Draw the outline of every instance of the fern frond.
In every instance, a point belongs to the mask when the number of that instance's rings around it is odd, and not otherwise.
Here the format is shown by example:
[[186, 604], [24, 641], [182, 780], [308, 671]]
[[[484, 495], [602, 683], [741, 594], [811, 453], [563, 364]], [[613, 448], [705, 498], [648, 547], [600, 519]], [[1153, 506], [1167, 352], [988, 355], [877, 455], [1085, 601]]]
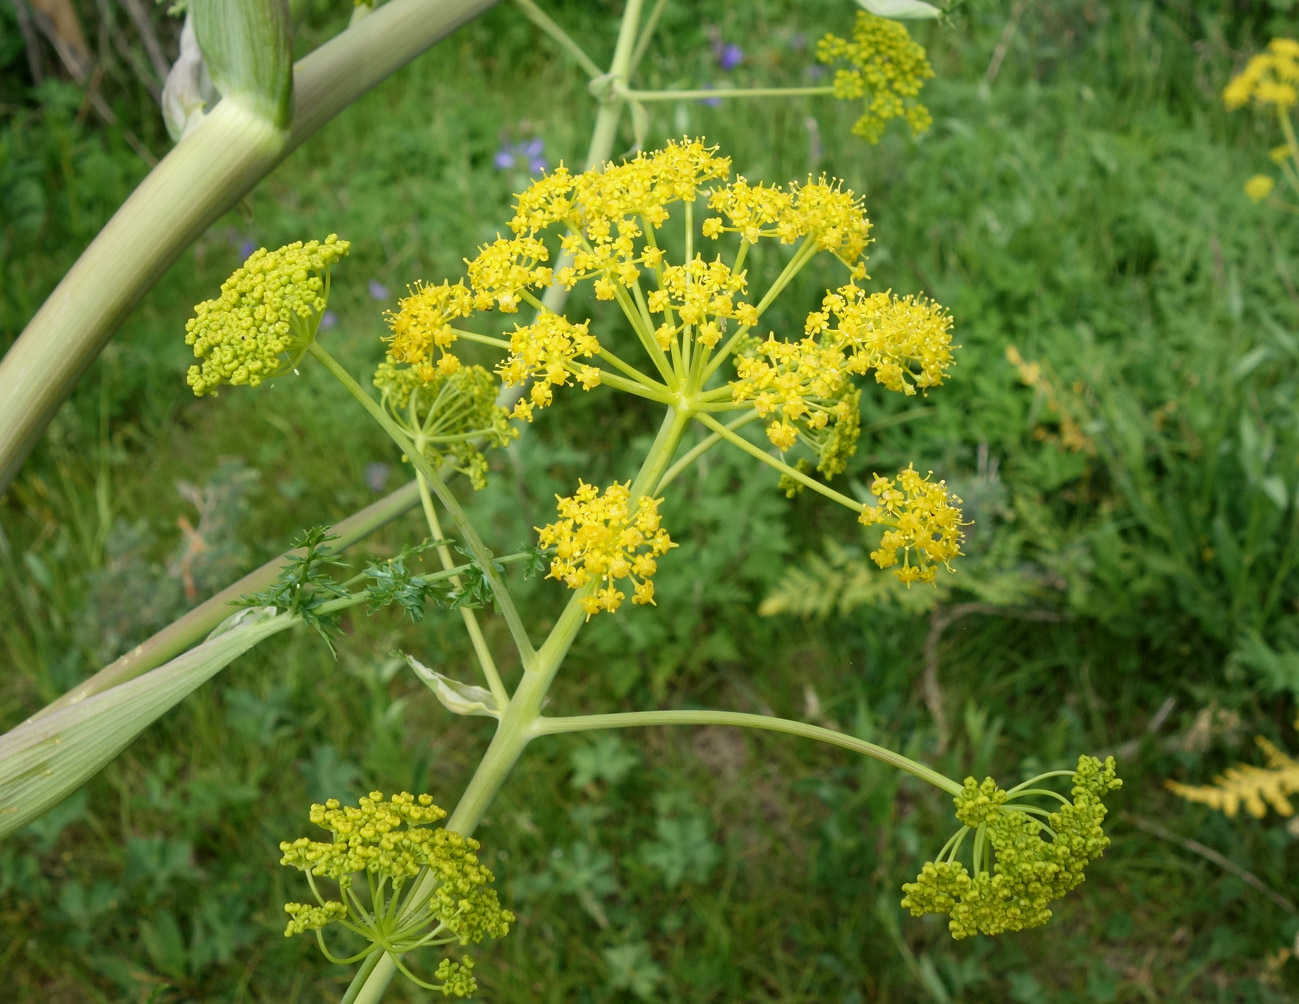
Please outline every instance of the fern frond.
[[1255, 739], [1264, 754], [1266, 767], [1241, 764], [1227, 770], [1207, 786], [1192, 786], [1166, 780], [1165, 785], [1176, 794], [1189, 801], [1205, 804], [1232, 818], [1242, 805], [1250, 815], [1260, 819], [1265, 816], [1269, 805], [1282, 816], [1293, 816], [1294, 808], [1288, 796], [1299, 793], [1299, 762], [1262, 737]]
[[759, 614], [763, 616], [786, 614], [807, 618], [823, 619], [832, 615], [844, 616], [861, 607], [891, 605], [921, 613], [933, 606], [941, 589], [907, 590], [890, 575], [882, 574], [867, 558], [860, 548], [846, 546], [832, 539], [826, 539], [822, 554], [807, 554], [802, 566], [788, 567], [771, 593], [759, 605]]

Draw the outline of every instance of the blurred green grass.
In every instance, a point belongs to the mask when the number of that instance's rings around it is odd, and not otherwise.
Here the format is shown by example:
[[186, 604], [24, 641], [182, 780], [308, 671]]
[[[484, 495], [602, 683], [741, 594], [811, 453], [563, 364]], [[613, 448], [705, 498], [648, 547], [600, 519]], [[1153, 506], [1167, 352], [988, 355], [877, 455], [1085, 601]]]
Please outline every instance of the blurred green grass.
[[[825, 618], [755, 617], [759, 603], [827, 547], [861, 548], [857, 527], [805, 496], [787, 504], [771, 481], [722, 453], [677, 483], [665, 509], [681, 549], [662, 565], [658, 608], [594, 623], [553, 695], [556, 709], [702, 705], [809, 717], [901, 749], [950, 773], [1014, 778], [1089, 752], [1126, 751], [1118, 808], [1221, 851], [1281, 895], [1299, 900], [1297, 841], [1279, 821], [1226, 820], [1165, 793], [1162, 777], [1206, 781], [1263, 734], [1290, 746], [1299, 671], [1297, 340], [1294, 228], [1239, 194], [1273, 142], [1266, 121], [1222, 111], [1217, 92], [1249, 51], [1288, 28], [1286, 4], [1069, 2], [1049, 7], [986, 1], [966, 4], [953, 29], [919, 25], [939, 76], [925, 92], [936, 126], [918, 143], [893, 133], [872, 149], [847, 136], [853, 110], [811, 100], [750, 110], [690, 103], [656, 109], [654, 136], [704, 134], [733, 156], [738, 173], [777, 180], [825, 170], [865, 195], [875, 223], [872, 274], [877, 287], [926, 291], [953, 309], [962, 350], [952, 380], [900, 421], [913, 404], [867, 392], [864, 421], [881, 425], [848, 477], [914, 462], [945, 477], [977, 507], [968, 563], [929, 613], [878, 584]], [[902, 917], [897, 893], [949, 830], [946, 800], [871, 763], [775, 737], [708, 729], [558, 738], [530, 749], [479, 832], [520, 928], [482, 958], [483, 999], [505, 1001], [1289, 1001], [1299, 964], [1268, 967], [1299, 929], [1294, 916], [1200, 855], [1115, 819], [1113, 849], [1043, 931], [952, 944], [940, 922]], [[332, 345], [358, 373], [378, 360], [383, 311], [407, 282], [459, 274], [461, 258], [495, 234], [523, 177], [491, 166], [501, 142], [541, 136], [550, 160], [581, 161], [592, 115], [581, 80], [508, 9], [495, 10], [342, 115], [197, 244], [138, 308], [28, 464], [0, 514], [6, 661], [0, 715], [11, 725], [308, 525], [349, 513], [402, 476], [385, 444], [319, 374], [195, 404], [184, 387], [183, 321], [239, 261], [239, 246], [340, 232], [354, 245], [334, 284]], [[301, 893], [277, 865], [276, 842], [304, 831], [306, 804], [327, 795], [410, 788], [453, 802], [487, 740], [487, 725], [448, 718], [388, 653], [406, 648], [451, 675], [471, 675], [456, 621], [435, 615], [417, 629], [385, 616], [349, 620], [337, 662], [309, 635], [269, 642], [186, 703], [63, 807], [0, 848], [0, 962], [19, 1000], [329, 1000], [347, 985], [307, 944], [283, 939], [280, 903]], [[120, 133], [79, 120], [80, 94], [50, 85], [19, 100], [0, 141], [4, 205], [0, 330], [15, 332], [144, 169]], [[851, 23], [851, 3], [671, 4], [647, 64], [646, 86], [689, 86], [716, 78], [714, 36], [745, 48], [734, 82], [804, 81], [810, 43]], [[497, 490], [471, 500], [500, 547], [521, 543], [575, 477], [610, 477], [649, 416], [595, 395], [570, 395], [497, 465]], [[1040, 364], [1095, 452], [1069, 452], [1047, 405], [1004, 358], [1008, 345]], [[619, 4], [553, 5], [597, 52], [610, 41]], [[798, 324], [825, 281], [812, 275], [784, 297], [772, 327]], [[413, 517], [373, 537], [366, 549], [384, 555], [423, 533]], [[561, 600], [542, 583], [523, 584], [523, 603], [544, 618]], [[925, 698], [927, 659], [947, 714], [940, 731]], [[934, 621], [961, 602], [986, 605], [933, 636]], [[340, 13], [315, 8], [305, 41], [336, 27]], [[161, 132], [137, 112], [122, 118], [161, 152]], [[21, 58], [4, 49], [6, 101]], [[1174, 709], [1154, 733], [1146, 727], [1170, 699]]]

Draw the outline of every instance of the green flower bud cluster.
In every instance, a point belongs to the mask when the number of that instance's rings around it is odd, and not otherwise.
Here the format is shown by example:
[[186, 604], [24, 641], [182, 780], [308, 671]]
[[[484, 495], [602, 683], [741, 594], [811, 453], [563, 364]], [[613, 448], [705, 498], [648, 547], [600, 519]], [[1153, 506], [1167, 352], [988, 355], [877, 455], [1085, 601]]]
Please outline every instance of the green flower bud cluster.
[[851, 131], [873, 144], [879, 141], [889, 120], [903, 117], [914, 135], [929, 129], [933, 120], [925, 106], [915, 101], [925, 81], [934, 76], [924, 48], [911, 39], [905, 25], [859, 10], [850, 40], [827, 34], [818, 44], [817, 57], [820, 62], [836, 67], [833, 85], [834, 96], [844, 100], [864, 100], [865, 110]]
[[291, 370], [301, 359], [314, 336], [328, 301], [328, 267], [345, 255], [351, 245], [331, 233], [325, 241], [295, 242], [274, 251], [257, 250], [222, 284], [220, 297], [200, 303], [186, 326], [186, 341], [201, 362], [190, 367], [186, 379], [196, 396], [215, 395], [222, 384], [256, 386], [264, 380]]
[[831, 408], [834, 418], [824, 428], [804, 431], [803, 436], [816, 452], [817, 456], [816, 468], [828, 481], [847, 469], [847, 461], [855, 454], [861, 430], [861, 413], [860, 408], [861, 390], [850, 384], [841, 399], [842, 408]]
[[[1110, 842], [1101, 828], [1106, 812], [1103, 797], [1123, 784], [1116, 776], [1114, 759], [1081, 756], [1072, 777], [1072, 801], [1047, 790], [1033, 788], [1039, 776], [1006, 792], [990, 777], [979, 783], [968, 777], [955, 800], [957, 819], [964, 824], [938, 855], [937, 860], [925, 864], [915, 882], [904, 884], [902, 905], [915, 916], [931, 913], [949, 915], [949, 927], [954, 939], [1021, 930], [1046, 924], [1052, 913], [1049, 904], [1080, 885], [1086, 865], [1100, 857]], [[1058, 812], [1048, 812], [1012, 799], [1040, 794], [1052, 795], [1063, 803]], [[955, 856], [968, 833], [974, 832], [973, 876]]]
[[474, 964], [472, 959], [467, 957], [458, 963], [446, 958], [442, 959], [435, 973], [435, 978], [441, 982], [443, 995], [463, 998], [472, 996], [477, 990], [477, 982], [472, 973]]
[[[316, 904], [288, 903], [286, 936], [322, 929], [334, 923], [399, 956], [428, 945], [468, 944], [507, 935], [515, 915], [501, 907], [494, 889], [492, 872], [477, 861], [478, 841], [433, 825], [447, 816], [426, 793], [417, 797], [405, 792], [386, 798], [378, 790], [360, 799], [357, 806], [343, 805], [335, 799], [311, 806], [309, 820], [334, 835], [331, 841], [313, 841], [306, 837], [280, 843], [281, 863], [307, 873]], [[419, 985], [457, 996], [470, 996], [476, 988], [472, 960], [465, 956], [459, 963], [443, 958], [435, 974], [441, 984], [433, 985], [418, 979], [401, 964], [402, 971]], [[398, 901], [406, 882], [423, 874], [436, 880], [431, 895], [415, 909]], [[338, 900], [325, 899], [315, 878], [327, 878], [338, 884]], [[351, 958], [339, 959], [326, 950], [322, 939], [321, 948], [333, 961], [352, 962], [364, 956], [369, 947]], [[362, 877], [364, 892], [356, 886]]]
[[380, 390], [384, 406], [431, 459], [444, 461], [467, 476], [476, 491], [486, 486], [487, 464], [481, 445], [503, 447], [519, 435], [517, 427], [510, 424], [509, 412], [497, 404], [498, 380], [489, 370], [477, 365], [462, 366], [449, 374], [431, 373], [427, 381], [419, 369], [393, 360], [390, 355], [376, 370], [372, 383]]

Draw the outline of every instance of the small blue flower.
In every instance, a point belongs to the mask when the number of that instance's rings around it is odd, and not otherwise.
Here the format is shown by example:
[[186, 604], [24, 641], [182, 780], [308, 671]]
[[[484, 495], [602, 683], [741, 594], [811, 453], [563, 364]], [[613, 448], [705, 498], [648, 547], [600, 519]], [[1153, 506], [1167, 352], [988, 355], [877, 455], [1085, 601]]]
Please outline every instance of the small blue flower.
[[383, 490], [388, 480], [390, 471], [390, 464], [383, 462], [378, 462], [365, 465], [364, 473], [367, 485], [372, 491], [377, 493]]
[[388, 299], [390, 295], [389, 289], [376, 279], [370, 279], [368, 286], [369, 294], [373, 300], [379, 301]]
[[338, 318], [335, 312], [331, 310], [326, 310], [322, 316], [319, 325], [319, 330], [330, 330], [338, 326]]
[[499, 171], [525, 167], [530, 175], [543, 173], [548, 168], [548, 162], [544, 154], [544, 140], [536, 138], [516, 143], [504, 143], [496, 153], [493, 160], [495, 168]]
[[258, 246], [257, 242], [251, 239], [245, 239], [240, 243], [238, 251], [240, 259], [245, 261], [257, 250]]
[[[721, 97], [698, 98], [700, 103], [713, 107], [719, 107], [723, 103]], [[710, 90], [714, 89], [713, 83], [709, 82], [704, 84], [701, 89]]]
[[744, 58], [744, 53], [741, 47], [733, 43], [722, 44], [719, 39], [714, 45], [714, 51], [719, 68], [723, 71], [729, 71], [740, 65]]

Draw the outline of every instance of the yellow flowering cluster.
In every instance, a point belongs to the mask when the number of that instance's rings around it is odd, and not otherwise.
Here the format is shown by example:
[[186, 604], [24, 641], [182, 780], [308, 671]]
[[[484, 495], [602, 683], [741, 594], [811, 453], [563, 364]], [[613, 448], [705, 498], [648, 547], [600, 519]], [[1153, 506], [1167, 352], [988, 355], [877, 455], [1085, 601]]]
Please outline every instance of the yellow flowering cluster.
[[256, 386], [264, 380], [290, 371], [301, 359], [314, 336], [328, 299], [328, 267], [347, 254], [350, 244], [331, 233], [324, 241], [295, 242], [273, 251], [258, 249], [222, 285], [219, 298], [197, 304], [194, 317], [186, 323], [186, 342], [200, 361], [188, 369], [186, 380], [196, 396], [215, 395], [222, 384]]
[[[288, 903], [284, 909], [289, 916], [286, 937], [337, 922], [400, 955], [430, 941], [434, 935], [446, 935], [435, 943], [456, 941], [463, 945], [506, 936], [515, 917], [498, 903], [491, 871], [477, 861], [478, 842], [440, 827], [429, 828], [447, 815], [426, 793], [417, 797], [405, 792], [386, 798], [378, 790], [360, 799], [357, 806], [343, 805], [335, 799], [311, 806], [310, 822], [332, 833], [332, 841], [313, 841], [306, 837], [280, 843], [281, 864], [339, 883], [339, 900], [325, 900], [312, 881], [317, 904]], [[437, 881], [420, 925], [398, 929], [393, 926], [400, 913], [396, 901], [404, 884], [424, 871]], [[458, 964], [444, 961], [436, 973], [452, 993], [466, 997], [474, 991], [471, 959]], [[352, 886], [358, 872], [369, 875], [370, 903], [364, 913]]]
[[[567, 288], [591, 280], [597, 300], [617, 300], [625, 312], [644, 320], [646, 345], [651, 335], [662, 353], [680, 352], [685, 359], [692, 343], [711, 351], [732, 333], [743, 335], [759, 321], [758, 308], [743, 299], [747, 279], [739, 267], [744, 251], [734, 265], [701, 257], [679, 264], [670, 262], [655, 238], [675, 203], [706, 200], [715, 214], [702, 221], [702, 234], [712, 239], [734, 232], [749, 244], [768, 236], [789, 244], [807, 238], [807, 258], [817, 251], [832, 253], [862, 277], [871, 226], [857, 197], [826, 177], [788, 186], [751, 185], [743, 178], [729, 181], [730, 161], [699, 140], [683, 139], [626, 161], [575, 174], [562, 166], [519, 194], [510, 227], [514, 236], [487, 244], [468, 265], [468, 287], [474, 309], [498, 308], [509, 313], [553, 281]], [[507, 385], [535, 381], [528, 399], [520, 402], [513, 416], [526, 420], [553, 400], [553, 387], [567, 384], [570, 374], [587, 390], [601, 382], [601, 369], [578, 359], [601, 351], [586, 328], [543, 313], [537, 323], [517, 328], [510, 338], [510, 356], [498, 369]], [[558, 248], [567, 257], [551, 269], [553, 249], [546, 244], [551, 228], [558, 228]], [[648, 273], [653, 286], [643, 293], [641, 283]]]
[[[880, 568], [893, 568], [896, 578], [905, 583], [934, 581], [939, 563], [950, 568], [950, 560], [960, 554], [963, 538], [960, 505], [961, 499], [948, 493], [944, 481], [931, 482], [909, 466], [894, 479], [876, 475], [870, 490], [879, 504], [866, 503], [858, 519], [865, 526], [880, 525], [887, 527], [879, 547], [869, 555]], [[902, 566], [898, 566], [898, 552], [902, 552]]]
[[805, 327], [806, 334], [824, 334], [845, 356], [848, 371], [860, 376], [874, 369], [876, 381], [892, 391], [911, 395], [942, 383], [952, 363], [951, 339], [952, 317], [943, 307], [925, 298], [911, 295], [896, 297], [889, 291], [868, 294], [854, 285], [847, 285], [823, 298], [822, 310], [809, 313]]
[[475, 307], [484, 310], [495, 307], [506, 313], [517, 312], [524, 291], [549, 286], [553, 276], [553, 270], [544, 264], [549, 258], [549, 252], [543, 242], [530, 236], [521, 236], [510, 239], [500, 238], [481, 248], [474, 259], [466, 261], [469, 281], [474, 293]]
[[1252, 102], [1258, 106], [1274, 105], [1283, 111], [1292, 108], [1299, 100], [1299, 41], [1286, 38], [1272, 39], [1265, 51], [1252, 57], [1242, 71], [1229, 82], [1223, 92], [1223, 100], [1226, 107], [1232, 111]]
[[579, 589], [594, 581], [600, 585], [581, 600], [588, 619], [596, 613], [616, 611], [626, 597], [616, 584], [624, 578], [632, 583], [632, 603], [651, 604], [655, 601], [652, 577], [658, 569], [656, 559], [675, 546], [661, 523], [658, 508], [662, 500], [640, 496], [632, 513], [629, 484], [614, 483], [601, 493], [595, 486], [580, 482], [573, 497], [557, 497], [559, 521], [537, 529], [541, 546], [556, 549], [547, 577], [562, 581], [572, 589]]
[[598, 170], [584, 172], [574, 178], [573, 200], [589, 238], [595, 240], [597, 235], [590, 228], [601, 221], [614, 221], [629, 216], [643, 216], [657, 229], [669, 218], [666, 207], [677, 202], [696, 200], [701, 186], [707, 182], [727, 178], [730, 170], [730, 158], [716, 156], [716, 148], [695, 140], [670, 141], [664, 148], [650, 152], [642, 152], [618, 165], [609, 164]]
[[830, 477], [829, 468], [841, 470], [855, 440], [860, 418], [855, 413], [860, 396], [849, 396], [850, 377], [874, 371], [876, 380], [890, 390], [910, 395], [942, 383], [951, 364], [951, 317], [942, 307], [920, 297], [896, 297], [888, 292], [868, 294], [853, 284], [825, 295], [821, 309], [807, 315], [804, 338], [794, 343], [771, 337], [736, 358], [737, 379], [731, 382], [732, 399], [737, 403], [752, 402], [759, 416], [772, 419], [765, 430], [771, 442], [785, 452], [800, 438], [810, 441], [833, 420], [852, 436], [837, 440], [834, 463], [827, 463], [824, 453], [818, 467]]
[[[1026, 810], [1030, 806], [1010, 801], [1024, 785], [1006, 792], [989, 777], [980, 783], [970, 776], [955, 799], [957, 819], [964, 825], [934, 861], [925, 864], [915, 882], [904, 884], [902, 906], [916, 916], [932, 913], [948, 915], [951, 935], [957, 940], [977, 934], [993, 935], [1044, 925], [1053, 914], [1048, 905], [1084, 882], [1086, 866], [1101, 856], [1110, 843], [1101, 826], [1107, 813], [1104, 798], [1122, 785], [1116, 774], [1114, 758], [1081, 757], [1072, 778], [1071, 800], [1041, 821]], [[974, 875], [955, 857], [966, 835], [975, 832]]]
[[[742, 176], [711, 194], [708, 207], [722, 215], [706, 220], [701, 228], [704, 236], [715, 239], [723, 233], [736, 232], [751, 244], [762, 238], [773, 238], [787, 244], [809, 235], [813, 237], [819, 249], [832, 253], [849, 266], [857, 265], [864, 257], [871, 227], [861, 202], [852, 192], [823, 176], [803, 184], [791, 183], [788, 190], [780, 186], [751, 185]], [[855, 274], [864, 278], [864, 269]]]
[[671, 265], [663, 269], [660, 286], [646, 298], [650, 314], [665, 314], [666, 318], [654, 331], [655, 342], [667, 352], [678, 335], [712, 350], [721, 340], [725, 323], [732, 318], [746, 329], [757, 323], [758, 315], [754, 305], [734, 299], [746, 291], [745, 273], [736, 274], [718, 258], [710, 263], [698, 255], [686, 265]]
[[853, 133], [872, 143], [878, 142], [888, 121], [903, 116], [914, 135], [930, 128], [933, 120], [926, 107], [916, 101], [925, 80], [935, 76], [924, 48], [911, 39], [905, 27], [901, 23], [859, 11], [850, 40], [827, 34], [818, 44], [817, 57], [820, 62], [836, 67], [832, 88], [835, 97], [847, 100], [865, 100], [865, 110], [853, 127]]
[[534, 381], [527, 397], [517, 401], [510, 417], [532, 422], [534, 408], [544, 408], [553, 402], [553, 387], [567, 384], [571, 372], [575, 372], [584, 390], [589, 390], [600, 383], [600, 369], [589, 365], [576, 365], [576, 358], [596, 356], [600, 349], [598, 340], [589, 333], [589, 320], [576, 325], [565, 317], [551, 312], [544, 312], [530, 325], [516, 327], [510, 337], [510, 354], [497, 368], [505, 385], [519, 385], [530, 379]]
[[561, 271], [557, 278], [568, 287], [585, 278], [598, 279], [597, 294], [603, 299], [613, 299], [614, 283], [626, 288], [636, 281], [641, 263], [654, 268], [662, 254], [648, 247], [648, 258], [636, 250], [635, 239], [643, 236], [639, 219], [656, 229], [669, 219], [668, 205], [685, 200], [694, 201], [702, 184], [728, 175], [730, 159], [715, 156], [715, 149], [697, 140], [683, 140], [628, 160], [572, 175], [564, 166], [535, 182], [517, 198], [515, 215], [509, 223], [514, 239], [501, 238], [481, 250], [478, 257], [468, 263], [470, 283], [481, 306], [496, 305], [507, 312], [517, 308], [520, 291], [544, 288], [555, 277], [546, 265], [550, 255], [539, 236], [559, 223], [568, 234], [561, 247], [578, 256], [572, 265]]
[[822, 344], [818, 339], [809, 337], [796, 342], [787, 342], [770, 336], [752, 352], [736, 357], [737, 379], [731, 383], [732, 399], [740, 403], [751, 402], [759, 417], [773, 419], [766, 427], [767, 436], [780, 450], [787, 451], [795, 445], [800, 431], [822, 430], [831, 421], [846, 421], [859, 398], [847, 398], [848, 375], [843, 355], [835, 346]]
[[380, 390], [384, 406], [412, 438], [422, 444], [426, 455], [440, 459], [467, 476], [476, 491], [485, 487], [488, 465], [479, 443], [503, 448], [519, 435], [517, 428], [509, 424], [510, 413], [496, 402], [499, 384], [491, 372], [480, 366], [460, 366], [446, 376], [434, 370], [427, 382], [418, 367], [394, 363], [390, 355], [377, 369], [373, 379], [374, 386]]
[[398, 309], [384, 314], [392, 330], [387, 355], [392, 362], [409, 365], [425, 383], [432, 382], [436, 375], [449, 376], [460, 367], [460, 359], [449, 350], [457, 338], [453, 325], [456, 321], [470, 316], [474, 311], [474, 296], [462, 281], [455, 284], [444, 282], [435, 285], [417, 284], [398, 304]]

